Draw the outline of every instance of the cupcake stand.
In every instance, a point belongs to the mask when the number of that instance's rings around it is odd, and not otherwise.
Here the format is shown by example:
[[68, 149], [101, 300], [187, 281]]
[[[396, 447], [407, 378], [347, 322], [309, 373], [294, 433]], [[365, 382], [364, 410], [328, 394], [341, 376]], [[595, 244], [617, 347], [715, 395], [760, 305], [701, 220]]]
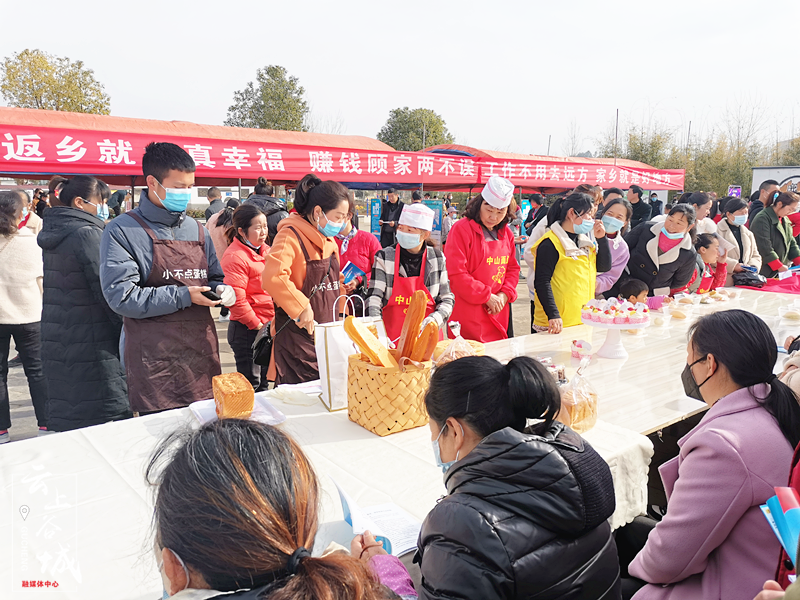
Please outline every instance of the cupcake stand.
[[591, 327], [607, 330], [607, 336], [601, 348], [597, 351], [596, 356], [609, 359], [628, 359], [628, 354], [622, 342], [621, 335], [621, 330], [634, 330], [643, 329], [649, 326], [650, 322], [621, 324], [607, 324], [582, 318], [582, 323]]

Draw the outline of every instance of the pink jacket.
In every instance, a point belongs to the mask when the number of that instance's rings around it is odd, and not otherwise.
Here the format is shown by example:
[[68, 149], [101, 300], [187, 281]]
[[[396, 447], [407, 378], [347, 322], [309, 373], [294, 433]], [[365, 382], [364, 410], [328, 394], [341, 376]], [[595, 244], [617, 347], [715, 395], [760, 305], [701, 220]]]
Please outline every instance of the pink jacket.
[[229, 244], [225, 236], [226, 227], [217, 227], [217, 222], [223, 211], [219, 211], [210, 217], [206, 224], [206, 229], [208, 230], [214, 246], [218, 259], [221, 260], [223, 255]]
[[[773, 487], [786, 485], [793, 453], [791, 445], [781, 432], [775, 420], [747, 389], [740, 389], [715, 403], [695, 429], [681, 439], [679, 456], [663, 465], [660, 472], [669, 501], [667, 514], [651, 533], [644, 548], [635, 558], [629, 568], [630, 574], [651, 583], [634, 595], [634, 600], [719, 600], [752, 599], [757, 595], [765, 581], [774, 577], [781, 547], [759, 507], [774, 494]], [[765, 398], [769, 384], [758, 384], [752, 388], [756, 397]]]

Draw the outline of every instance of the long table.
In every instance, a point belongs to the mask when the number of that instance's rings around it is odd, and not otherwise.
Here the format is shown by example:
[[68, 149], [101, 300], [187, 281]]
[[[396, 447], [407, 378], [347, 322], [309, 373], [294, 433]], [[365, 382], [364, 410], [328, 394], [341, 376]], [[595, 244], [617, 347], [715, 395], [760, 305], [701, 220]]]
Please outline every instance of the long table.
[[[162, 591], [152, 551], [152, 493], [143, 480], [143, 468], [157, 442], [176, 428], [198, 426], [187, 408], [0, 446], [0, 528], [6, 535], [0, 550], [0, 597], [12, 599], [46, 595], [50, 598], [154, 600]], [[348, 421], [346, 413], [328, 413], [320, 403], [304, 406], [275, 403], [289, 418], [281, 427], [300, 442], [319, 475], [322, 489], [321, 527], [315, 552], [332, 540], [347, 542], [350, 536], [331, 476], [363, 507], [394, 501], [421, 521], [445, 491], [440, 473], [433, 461], [429, 430], [425, 427], [381, 438]], [[683, 396], [679, 375], [685, 361], [686, 324], [675, 322], [669, 330], [648, 329], [643, 337], [624, 338], [631, 357], [626, 361], [594, 360], [587, 374], [600, 396], [600, 423], [584, 435], [608, 462], [615, 477], [619, 515], [615, 513], [616, 524], [627, 521], [643, 507], [647, 468], [653, 447], [644, 435], [703, 410], [703, 405]], [[539, 334], [487, 345], [487, 351], [502, 361], [519, 354], [546, 355], [575, 369], [567, 351], [572, 339], [583, 338], [599, 348], [605, 332], [577, 326], [558, 336]], [[724, 308], [745, 308], [765, 315], [781, 340], [792, 328], [776, 319], [778, 305], [794, 302], [793, 297], [745, 292], [742, 299], [723, 305], [698, 309], [698, 314]], [[43, 582], [41, 590], [22, 587], [30, 581]]]

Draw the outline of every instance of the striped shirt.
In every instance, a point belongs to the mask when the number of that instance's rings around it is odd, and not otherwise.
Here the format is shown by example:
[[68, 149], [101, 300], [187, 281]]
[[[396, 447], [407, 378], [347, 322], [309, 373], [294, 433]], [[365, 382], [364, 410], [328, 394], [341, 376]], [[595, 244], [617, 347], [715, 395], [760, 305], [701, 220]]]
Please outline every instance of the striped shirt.
[[[450, 290], [449, 282], [443, 253], [432, 247], [426, 246], [427, 253], [425, 267], [425, 284], [435, 304], [435, 309], [430, 317], [441, 329], [452, 314], [454, 303], [454, 295]], [[386, 306], [392, 295], [395, 267], [396, 247], [386, 247], [376, 253], [374, 261], [368, 290], [367, 305], [368, 316], [380, 317], [382, 313], [382, 308]], [[406, 276], [401, 264], [398, 271], [401, 276]]]

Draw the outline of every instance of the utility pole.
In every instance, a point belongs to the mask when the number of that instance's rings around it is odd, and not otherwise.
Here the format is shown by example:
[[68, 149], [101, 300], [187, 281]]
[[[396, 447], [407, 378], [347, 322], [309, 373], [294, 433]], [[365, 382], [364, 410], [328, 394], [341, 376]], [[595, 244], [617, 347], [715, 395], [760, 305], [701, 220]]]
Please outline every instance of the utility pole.
[[619, 117], [619, 109], [616, 109], [615, 135], [614, 152], [614, 165], [617, 166], [618, 143], [618, 139]]

